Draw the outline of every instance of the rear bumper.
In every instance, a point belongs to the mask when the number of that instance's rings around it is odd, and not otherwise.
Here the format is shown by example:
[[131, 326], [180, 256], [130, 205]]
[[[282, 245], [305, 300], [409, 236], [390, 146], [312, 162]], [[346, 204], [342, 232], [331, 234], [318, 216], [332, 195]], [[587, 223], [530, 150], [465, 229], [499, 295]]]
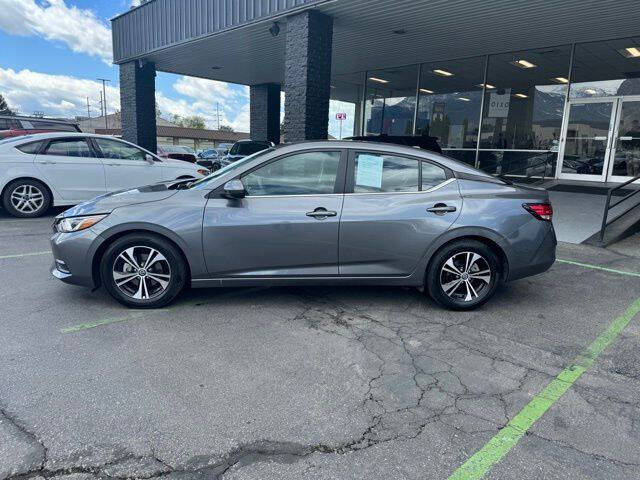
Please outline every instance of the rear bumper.
[[557, 239], [552, 225], [550, 223], [548, 231], [539, 247], [532, 257], [524, 264], [519, 265], [509, 271], [508, 281], [515, 280], [535, 275], [545, 272], [552, 266], [556, 259], [556, 255]]

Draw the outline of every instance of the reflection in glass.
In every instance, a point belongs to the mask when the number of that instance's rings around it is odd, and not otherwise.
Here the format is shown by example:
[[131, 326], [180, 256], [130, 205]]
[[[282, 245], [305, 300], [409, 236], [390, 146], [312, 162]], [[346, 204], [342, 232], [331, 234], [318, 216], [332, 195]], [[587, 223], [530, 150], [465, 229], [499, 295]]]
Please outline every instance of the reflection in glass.
[[570, 105], [565, 147], [562, 168], [563, 173], [587, 175], [602, 175], [606, 158], [610, 124], [613, 107], [612, 101], [593, 103], [574, 103]]
[[[486, 89], [480, 147], [487, 149], [501, 149], [555, 151], [558, 150], [567, 85], [559, 84], [551, 79], [566, 76], [569, 68], [571, 49], [569, 45], [551, 48], [523, 51], [489, 56], [487, 83], [495, 88]], [[523, 58], [533, 66], [529, 68], [522, 68], [515, 63]]]
[[[332, 76], [330, 86], [330, 100], [328, 124], [328, 132], [330, 136], [338, 139], [352, 136], [359, 135], [362, 112], [361, 110], [364, 73], [352, 74], [336, 75]], [[346, 118], [342, 122], [335, 117], [337, 113], [342, 113], [346, 114]]]
[[357, 153], [355, 161], [355, 182], [354, 193], [404, 192], [419, 192], [419, 165], [417, 160], [388, 155]]
[[615, 155], [613, 160], [612, 175], [634, 177], [640, 175], [640, 101], [623, 101], [621, 104], [617, 140], [615, 148]]
[[416, 65], [404, 67], [372, 71], [367, 72], [367, 81], [364, 126], [365, 135], [413, 135], [413, 123], [415, 108], [415, 93], [418, 70]]
[[554, 175], [557, 158], [557, 152], [531, 152], [502, 150], [503, 151], [479, 151], [479, 168], [488, 173], [496, 175], [511, 176], [538, 177], [549, 177]]
[[577, 44], [575, 50], [571, 81], [570, 98], [591, 98], [613, 96], [640, 95], [640, 79], [637, 74], [639, 70], [639, 58], [628, 56], [627, 49], [640, 46], [640, 37], [623, 39]]
[[[473, 158], [472, 162], [469, 155], [463, 154], [459, 157], [460, 149], [476, 149], [480, 110], [482, 85], [484, 74], [485, 56], [422, 65], [419, 89], [419, 99], [417, 117], [416, 134], [436, 137], [444, 153], [471, 164], [475, 163], [475, 153], [471, 151]], [[442, 71], [450, 73], [443, 76]]]

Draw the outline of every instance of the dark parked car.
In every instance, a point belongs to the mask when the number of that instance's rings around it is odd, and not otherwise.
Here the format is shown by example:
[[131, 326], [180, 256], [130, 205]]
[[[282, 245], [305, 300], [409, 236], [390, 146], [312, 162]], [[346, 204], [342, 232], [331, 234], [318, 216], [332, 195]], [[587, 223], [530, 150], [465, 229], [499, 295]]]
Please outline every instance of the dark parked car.
[[235, 143], [231, 148], [225, 158], [226, 163], [232, 163], [247, 156], [251, 155], [274, 146], [273, 143], [266, 141], [256, 141], [248, 139], [246, 140], [241, 140]]
[[157, 153], [159, 157], [164, 158], [169, 158], [173, 159], [186, 161], [192, 163], [196, 163], [197, 159], [195, 152], [187, 146], [175, 145], [157, 145]]
[[30, 134], [56, 132], [82, 132], [77, 124], [68, 121], [36, 117], [14, 116], [0, 116], [0, 138], [4, 138], [20, 136]]
[[51, 244], [54, 258], [52, 274], [63, 281], [92, 288], [103, 285], [112, 296], [125, 305], [138, 308], [160, 307], [172, 301], [187, 284], [197, 288], [261, 285], [386, 285], [424, 287], [437, 302], [454, 309], [468, 310], [486, 302], [501, 283], [541, 273], [554, 264], [556, 243], [548, 191], [513, 185], [442, 155], [413, 148], [365, 142], [321, 141], [270, 148], [247, 157], [194, 182], [167, 182], [102, 196], [64, 212], [56, 218]]
[[408, 136], [384, 135], [380, 135], [360, 136], [347, 138], [347, 140], [387, 143], [421, 148], [421, 149], [438, 153], [442, 153], [442, 149], [438, 143], [436, 137], [426, 136]]
[[215, 171], [222, 167], [224, 163], [225, 164], [229, 162], [223, 162], [223, 161], [229, 150], [226, 148], [219, 148], [209, 149], [204, 151], [199, 154], [199, 158], [197, 161], [198, 164], [211, 171]]

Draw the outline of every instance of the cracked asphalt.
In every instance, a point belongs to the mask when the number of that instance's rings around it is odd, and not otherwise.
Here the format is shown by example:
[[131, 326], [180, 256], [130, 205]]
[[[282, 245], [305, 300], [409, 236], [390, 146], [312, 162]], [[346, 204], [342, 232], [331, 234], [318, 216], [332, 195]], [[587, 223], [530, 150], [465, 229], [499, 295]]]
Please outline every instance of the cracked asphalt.
[[[417, 290], [396, 288], [288, 288], [188, 291], [170, 309], [138, 312], [122, 308], [101, 291], [95, 292], [62, 284], [49, 276], [48, 239], [52, 218], [17, 220], [0, 211], [0, 479], [77, 480], [104, 478], [231, 479], [445, 479], [481, 447], [640, 296], [640, 278], [558, 263], [546, 274], [508, 284], [482, 310], [466, 313], [444, 311]], [[640, 318], [635, 318], [598, 360], [485, 477], [493, 479], [640, 478]], [[583, 246], [559, 245], [559, 258], [640, 273], [640, 259]], [[104, 325], [63, 334], [64, 329], [92, 322]]]

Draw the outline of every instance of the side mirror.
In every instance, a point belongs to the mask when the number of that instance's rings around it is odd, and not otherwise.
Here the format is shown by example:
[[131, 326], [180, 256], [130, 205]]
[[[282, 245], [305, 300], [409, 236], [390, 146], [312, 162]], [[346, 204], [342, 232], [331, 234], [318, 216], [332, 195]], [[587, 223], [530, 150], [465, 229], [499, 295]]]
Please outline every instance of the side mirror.
[[240, 180], [236, 179], [228, 182], [224, 185], [224, 194], [227, 198], [238, 199], [243, 199], [246, 195], [246, 191], [243, 184]]
[[149, 164], [153, 164], [154, 163], [154, 159], [152, 155], [148, 154], [145, 154], [145, 159]]

